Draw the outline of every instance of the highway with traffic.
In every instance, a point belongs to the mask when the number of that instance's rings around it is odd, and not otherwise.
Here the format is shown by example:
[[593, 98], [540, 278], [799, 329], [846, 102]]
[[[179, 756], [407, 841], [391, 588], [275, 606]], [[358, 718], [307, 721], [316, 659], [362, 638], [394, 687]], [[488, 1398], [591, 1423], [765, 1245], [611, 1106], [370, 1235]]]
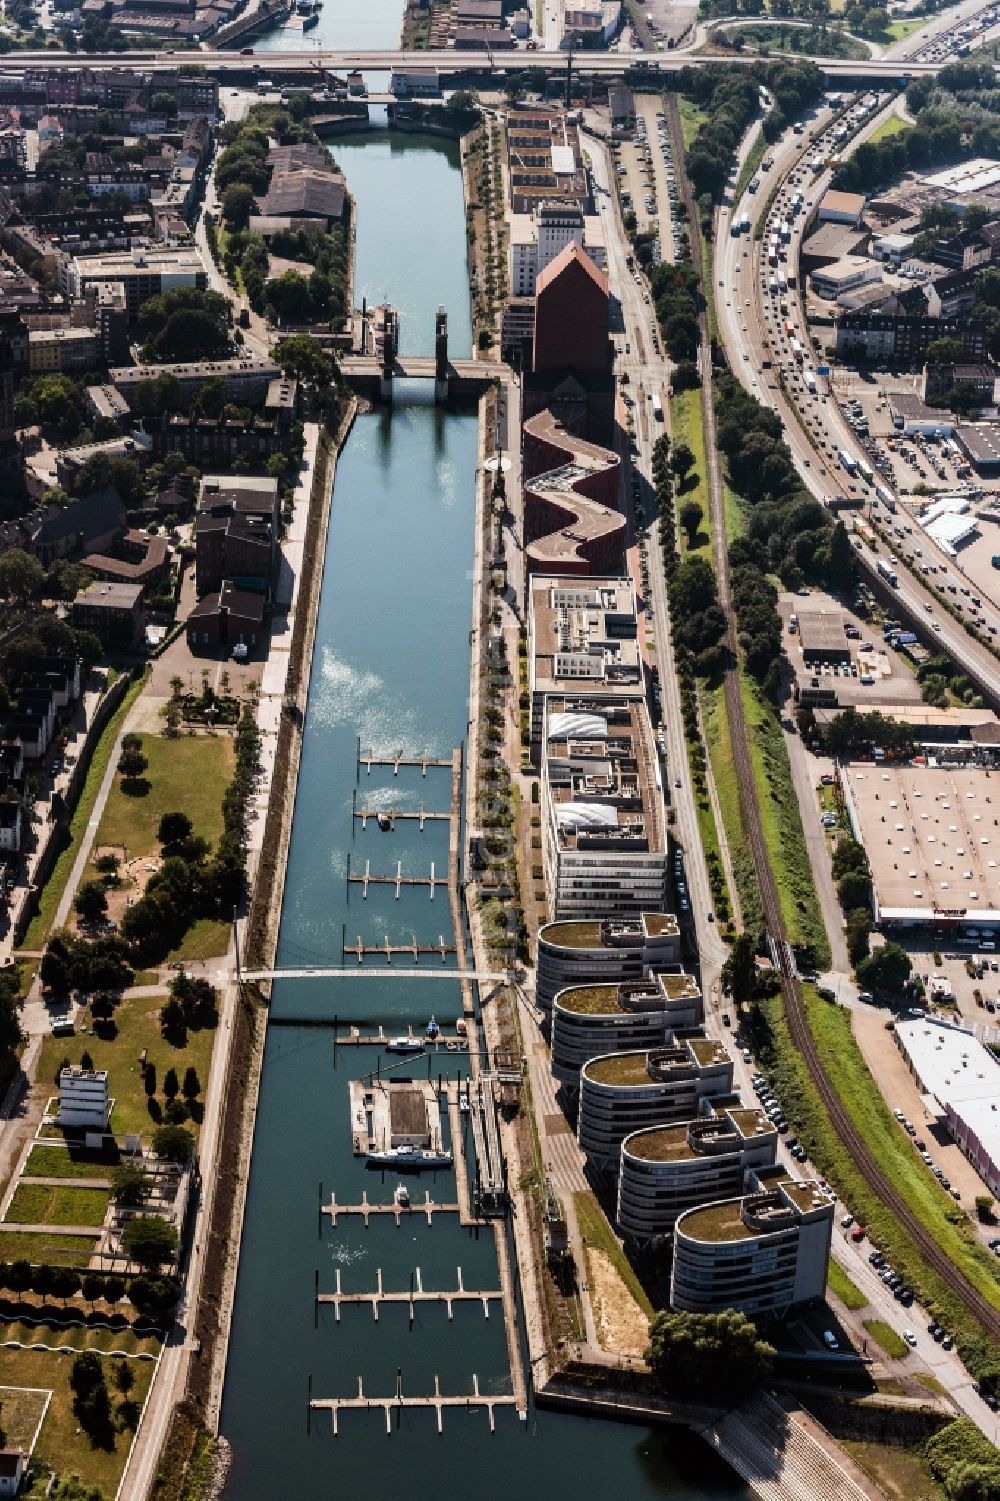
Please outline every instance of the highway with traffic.
[[[870, 457], [833, 396], [829, 380], [822, 375], [805, 317], [798, 263], [804, 229], [831, 179], [829, 166], [817, 171], [812, 164], [851, 148], [834, 137], [839, 128], [855, 129], [853, 148], [875, 131], [895, 106], [870, 92], [857, 101], [820, 110], [803, 133], [789, 130], [766, 158], [754, 192], [749, 187], [738, 203], [725, 204], [720, 215], [714, 270], [718, 325], [731, 367], [748, 390], [782, 416], [785, 437], [805, 487], [821, 501], [852, 492], [874, 506], [883, 524], [895, 525], [889, 511], [876, 500], [875, 485], [863, 476]], [[894, 603], [924, 639], [946, 650], [991, 700], [1000, 703], [1000, 662], [986, 643], [995, 631], [1000, 636], [1000, 612], [984, 606], [980, 639], [974, 636], [935, 590], [899, 563]], [[857, 556], [875, 582], [878, 556], [863, 548]], [[750, 231], [733, 235], [732, 227], [748, 218]]]

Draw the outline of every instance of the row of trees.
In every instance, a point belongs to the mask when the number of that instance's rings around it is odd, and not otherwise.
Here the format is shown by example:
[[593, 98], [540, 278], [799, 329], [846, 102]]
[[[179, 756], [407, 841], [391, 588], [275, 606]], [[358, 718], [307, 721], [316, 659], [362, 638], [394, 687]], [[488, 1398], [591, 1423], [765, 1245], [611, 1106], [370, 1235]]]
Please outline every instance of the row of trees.
[[[696, 661], [689, 644], [681, 641], [688, 623], [687, 610], [692, 598], [706, 597], [707, 602], [693, 628], [697, 638], [709, 641], [706, 651], [718, 651], [718, 626], [721, 613], [706, 591], [705, 569], [688, 570], [687, 562], [704, 562], [693, 558], [682, 564], [678, 558], [673, 478], [687, 474], [695, 459], [686, 445], [678, 444], [671, 453], [670, 436], [663, 434], [654, 447], [652, 467], [658, 518], [658, 532], [664, 571], [668, 584], [668, 597], [675, 648], [675, 664], [685, 738], [690, 747], [692, 789], [700, 806], [707, 806], [707, 754], [701, 731], [695, 673]], [[718, 854], [712, 850], [705, 856], [710, 886], [720, 925], [729, 921], [730, 913], [728, 887]], [[690, 500], [681, 507], [681, 523], [691, 525]], [[714, 577], [708, 569], [709, 578], [714, 591]]]
[[869, 936], [872, 924], [871, 904], [872, 886], [869, 863], [863, 846], [851, 837], [843, 837], [838, 842], [832, 861], [833, 872], [837, 887], [838, 899], [845, 916], [848, 953], [852, 964], [858, 966], [869, 954]]
[[716, 383], [717, 438], [720, 451], [725, 455], [731, 486], [748, 504], [746, 533], [732, 541], [729, 550], [731, 589], [741, 646], [748, 670], [775, 703], [781, 691], [781, 623], [777, 608], [778, 594], [769, 576], [776, 573], [787, 588], [799, 588], [806, 579], [822, 580], [826, 587], [843, 588], [851, 581], [853, 563], [849, 540], [843, 523], [832, 525], [828, 512], [801, 487], [778, 415], [748, 394], [731, 374], [721, 374]]
[[70, 1267], [31, 1263], [24, 1258], [9, 1262], [0, 1262], [0, 1289], [17, 1295], [29, 1292], [41, 1298], [55, 1298], [64, 1303], [78, 1295], [91, 1305], [101, 1301], [110, 1304], [119, 1303], [127, 1294], [131, 1304], [143, 1317], [161, 1319], [174, 1308], [179, 1294], [179, 1285], [175, 1279], [138, 1275], [127, 1280], [119, 1275], [77, 1270]]
[[995, 157], [1000, 149], [1000, 92], [996, 88], [992, 65], [967, 62], [948, 65], [934, 78], [918, 78], [907, 87], [907, 108], [917, 121], [911, 129], [875, 142], [863, 143], [851, 157], [840, 162], [834, 172], [833, 185], [839, 189], [868, 193], [900, 178], [907, 171], [947, 165], [968, 157]]

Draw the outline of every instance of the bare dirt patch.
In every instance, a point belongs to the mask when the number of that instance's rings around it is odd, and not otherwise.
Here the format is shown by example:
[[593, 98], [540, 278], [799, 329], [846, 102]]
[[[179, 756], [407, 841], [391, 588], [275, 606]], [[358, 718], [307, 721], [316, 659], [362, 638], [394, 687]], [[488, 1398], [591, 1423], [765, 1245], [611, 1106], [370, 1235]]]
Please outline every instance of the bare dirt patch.
[[588, 1246], [586, 1251], [590, 1288], [590, 1296], [599, 1340], [601, 1347], [614, 1354], [641, 1357], [648, 1343], [649, 1324], [646, 1317], [624, 1285], [609, 1257], [598, 1249]]

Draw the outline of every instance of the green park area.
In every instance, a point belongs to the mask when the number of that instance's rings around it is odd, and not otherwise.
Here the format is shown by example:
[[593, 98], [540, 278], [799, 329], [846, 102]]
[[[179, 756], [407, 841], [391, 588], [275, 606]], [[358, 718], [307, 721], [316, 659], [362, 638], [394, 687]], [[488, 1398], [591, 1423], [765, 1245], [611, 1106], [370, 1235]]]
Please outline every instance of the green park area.
[[868, 139], [870, 144], [876, 144], [880, 141], [905, 132], [911, 129], [911, 125], [897, 115], [891, 115], [880, 124]]
[[[33, 1454], [39, 1471], [53, 1470], [62, 1475], [76, 1474], [86, 1484], [97, 1487], [108, 1497], [115, 1495], [131, 1445], [134, 1423], [146, 1398], [156, 1366], [153, 1360], [128, 1360], [127, 1365], [133, 1381], [127, 1396], [121, 1395], [115, 1380], [116, 1371], [125, 1361], [105, 1356], [99, 1360], [110, 1397], [111, 1423], [99, 1442], [91, 1440], [74, 1411], [74, 1393], [70, 1384], [75, 1355], [47, 1350], [0, 1348], [0, 1420], [6, 1424], [7, 1397], [3, 1388], [49, 1389], [52, 1395]], [[36, 1339], [54, 1345], [71, 1342], [63, 1337], [74, 1332], [41, 1326], [33, 1332]], [[110, 1341], [117, 1337], [104, 1330]]]
[[56, 1231], [51, 1232], [21, 1233], [5, 1230], [0, 1223], [0, 1261], [26, 1260], [36, 1264], [44, 1263], [54, 1266], [81, 1268], [86, 1266], [96, 1247], [98, 1233], [95, 1228], [93, 1241], [85, 1237], [61, 1235]]
[[37, 1145], [32, 1148], [23, 1170], [26, 1177], [45, 1177], [65, 1179], [82, 1179], [108, 1178], [121, 1160], [116, 1146], [113, 1152], [74, 1147], [69, 1150], [60, 1145]]
[[13, 1224], [40, 1224], [58, 1226], [99, 1226], [103, 1223], [110, 1196], [110, 1191], [71, 1185], [51, 1185], [35, 1183], [21, 1183], [14, 1192], [5, 1220]]
[[126, 716], [144, 686], [145, 679], [140, 679], [131, 685], [101, 735], [94, 750], [81, 792], [50, 875], [39, 895], [38, 910], [26, 930], [23, 946], [29, 950], [42, 948], [49, 934], [59, 904], [87, 829], [116, 740]]
[[159, 854], [158, 829], [161, 817], [167, 812], [184, 811], [197, 833], [215, 847], [223, 831], [222, 803], [227, 785], [232, 777], [235, 759], [232, 740], [228, 735], [169, 738], [152, 735], [141, 735], [141, 749], [148, 766], [138, 781], [139, 793], [125, 791], [122, 777], [115, 778], [95, 837], [95, 846], [128, 850], [129, 860]]
[[[54, 1080], [63, 1062], [79, 1063], [84, 1052], [88, 1053], [95, 1068], [108, 1070], [110, 1094], [114, 1103], [110, 1125], [116, 1134], [141, 1133], [147, 1138], [161, 1121], [165, 1108], [164, 1080], [172, 1069], [182, 1085], [188, 1068], [193, 1067], [203, 1090], [207, 1083], [215, 1032], [211, 1025], [187, 1030], [167, 1041], [161, 1030], [160, 1012], [167, 998], [163, 996], [127, 997], [116, 1006], [111, 1022], [100, 1023], [100, 1034], [69, 1038], [45, 1038], [39, 1064], [39, 1078]], [[201, 1111], [196, 1100], [189, 1121], [185, 1123], [197, 1132]], [[155, 1093], [147, 1094], [151, 1079], [147, 1068], [150, 1063], [155, 1071]], [[146, 1052], [147, 1072], [139, 1064], [141, 1053]], [[100, 1176], [100, 1169], [89, 1176]]]

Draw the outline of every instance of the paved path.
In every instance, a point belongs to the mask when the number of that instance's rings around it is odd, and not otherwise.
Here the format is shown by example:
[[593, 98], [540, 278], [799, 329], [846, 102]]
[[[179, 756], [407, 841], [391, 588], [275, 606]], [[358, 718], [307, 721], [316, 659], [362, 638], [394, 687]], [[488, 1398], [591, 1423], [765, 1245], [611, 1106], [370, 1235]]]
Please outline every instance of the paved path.
[[128, 732], [129, 722], [134, 712], [134, 704], [117, 737], [89, 820], [57, 910], [52, 927], [59, 928], [68, 924], [73, 899], [89, 860], [95, 836], [111, 789], [113, 785], [122, 748], [123, 735]]
[[51, 1176], [34, 1176], [22, 1174], [19, 1180], [19, 1184], [30, 1184], [66, 1188], [87, 1188], [105, 1190], [110, 1190], [111, 1184], [109, 1179], [100, 1177], [88, 1178], [74, 1178]]
[[11, 1223], [4, 1221], [0, 1227], [5, 1232], [20, 1234], [33, 1234], [87, 1238], [96, 1241], [101, 1232], [101, 1226], [59, 1225], [43, 1223]]

